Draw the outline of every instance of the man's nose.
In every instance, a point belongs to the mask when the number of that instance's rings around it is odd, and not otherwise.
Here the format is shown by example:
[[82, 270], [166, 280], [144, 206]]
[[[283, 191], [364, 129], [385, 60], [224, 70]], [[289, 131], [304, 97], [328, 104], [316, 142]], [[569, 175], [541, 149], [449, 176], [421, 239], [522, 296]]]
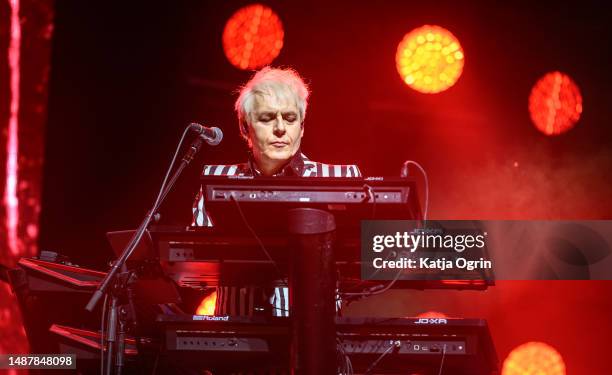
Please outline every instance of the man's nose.
[[279, 113], [277, 116], [274, 127], [274, 133], [277, 135], [283, 135], [286, 131], [286, 126], [283, 119], [282, 114]]

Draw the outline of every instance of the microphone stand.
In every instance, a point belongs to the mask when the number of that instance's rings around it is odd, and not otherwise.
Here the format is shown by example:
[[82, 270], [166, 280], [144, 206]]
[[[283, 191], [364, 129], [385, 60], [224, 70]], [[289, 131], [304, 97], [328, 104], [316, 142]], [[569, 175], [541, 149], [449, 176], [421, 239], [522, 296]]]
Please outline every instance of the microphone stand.
[[[113, 263], [112, 267], [100, 284], [85, 307], [87, 311], [92, 312], [102, 296], [107, 293], [111, 298], [111, 307], [108, 319], [107, 348], [108, 357], [107, 360], [106, 373], [110, 375], [112, 366], [112, 359], [115, 344], [119, 350], [124, 348], [125, 330], [125, 315], [118, 306], [119, 297], [123, 295], [127, 286], [131, 281], [125, 263], [139, 243], [161, 204], [168, 193], [173, 187], [176, 181], [183, 170], [193, 159], [200, 149], [204, 140], [203, 136], [199, 136], [193, 141], [188, 150], [183, 157], [180, 164], [176, 169], [172, 177], [168, 182], [163, 184], [159, 194], [153, 206], [147, 213], [145, 217], [118, 259]], [[124, 350], [116, 351], [115, 369], [117, 374], [121, 374], [123, 363]], [[120, 342], [116, 344], [118, 316], [120, 320], [119, 324], [121, 331], [119, 336]], [[120, 268], [122, 272], [119, 273]]]

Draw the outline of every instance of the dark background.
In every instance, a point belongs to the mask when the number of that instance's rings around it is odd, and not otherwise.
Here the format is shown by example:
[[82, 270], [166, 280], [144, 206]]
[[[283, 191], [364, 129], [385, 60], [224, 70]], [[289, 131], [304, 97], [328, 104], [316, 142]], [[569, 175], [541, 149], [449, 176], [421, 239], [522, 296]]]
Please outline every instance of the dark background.
[[[612, 15], [603, 2], [383, 2], [315, 1], [303, 2], [265, 1], [281, 17], [285, 30], [285, 45], [273, 65], [292, 66], [309, 81], [312, 91], [302, 150], [311, 158], [328, 163], [357, 163], [366, 175], [397, 175], [404, 159], [418, 160], [428, 172], [431, 186], [431, 219], [612, 219], [610, 184], [612, 133], [611, 76]], [[231, 163], [245, 160], [244, 145], [239, 138], [233, 107], [236, 88], [253, 74], [233, 67], [224, 56], [220, 39], [227, 19], [246, 2], [101, 2], [57, 1], [52, 55], [40, 235], [40, 247], [64, 253], [83, 265], [102, 269], [112, 255], [103, 235], [106, 231], [136, 227], [152, 203], [182, 130], [191, 120], [222, 128], [225, 137], [220, 147], [203, 149], [161, 209], [163, 223], [190, 223], [191, 202], [198, 187], [198, 173], [203, 163]], [[375, 315], [408, 315], [435, 308], [457, 315], [489, 318], [501, 358], [515, 345], [530, 340], [547, 340], [561, 350], [572, 373], [605, 373], [605, 352], [587, 353], [575, 349], [576, 339], [603, 345], [602, 325], [610, 331], [611, 287], [608, 283], [553, 282], [549, 283], [502, 283], [488, 292], [390, 292], [384, 312], [379, 309], [383, 297], [352, 306], [354, 312]], [[406, 32], [425, 24], [437, 24], [450, 30], [461, 42], [466, 56], [463, 74], [455, 86], [438, 95], [424, 95], [411, 90], [400, 80], [394, 62], [397, 45]], [[526, 105], [531, 87], [542, 75], [555, 69], [567, 73], [576, 81], [582, 91], [584, 111], [577, 127], [562, 136], [546, 137], [532, 125]], [[578, 327], [573, 320], [587, 317], [590, 325]]]

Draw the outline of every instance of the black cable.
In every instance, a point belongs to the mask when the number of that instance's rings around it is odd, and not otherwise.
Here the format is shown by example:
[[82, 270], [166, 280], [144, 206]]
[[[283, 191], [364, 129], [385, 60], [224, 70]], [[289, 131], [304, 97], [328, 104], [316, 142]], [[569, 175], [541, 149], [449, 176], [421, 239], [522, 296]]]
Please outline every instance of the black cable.
[[[397, 281], [401, 275], [404, 269], [402, 268], [398, 268], [398, 271], [395, 276], [393, 280], [391, 280], [386, 286], [382, 287], [380, 286], [383, 284], [379, 284], [373, 287], [369, 288], [369, 291], [364, 292], [344, 293], [341, 294], [342, 297], [349, 296], [357, 296], [367, 297], [384, 293], [392, 287]], [[398, 253], [398, 257], [405, 253], [403, 252]]]
[[[342, 340], [338, 337], [336, 337], [337, 344], [337, 348], [340, 353], [343, 357], [344, 361], [344, 372], [343, 374], [347, 375], [351, 375], [353, 374], [353, 370], [352, 363], [349, 356], [344, 349]], [[336, 334], [339, 335], [338, 331]]]
[[364, 292], [346, 293], [342, 293], [340, 297], [368, 297], [376, 295], [381, 294], [389, 290], [397, 281], [402, 273], [402, 269], [399, 270], [393, 280], [392, 280], [385, 286], [381, 286], [384, 284], [379, 284], [375, 286]]
[[[375, 194], [372, 187], [367, 184], [363, 184], [363, 188], [368, 197], [368, 200], [372, 201], [373, 205], [372, 208], [371, 219], [374, 220], [376, 215], [376, 205], [377, 203]], [[356, 285], [350, 287], [350, 291], [358, 288], [362, 285], [366, 284], [370, 280], [364, 280], [366, 281], [362, 281]], [[370, 279], [380, 272], [380, 269], [376, 269], [373, 273], [369, 275], [366, 279]], [[389, 252], [385, 260], [389, 260], [390, 257], [394, 255], [394, 252]], [[337, 295], [336, 302], [343, 299]]]
[[341, 346], [341, 344], [337, 342], [336, 347], [336, 362], [337, 372], [339, 375], [343, 375], [347, 374], [347, 371], [346, 360], [343, 353]]
[[444, 344], [443, 347], [442, 352], [442, 356], [439, 370], [438, 375], [441, 375], [442, 373], [443, 366], [445, 357], [446, 349], [446, 344]]
[[[376, 218], [375, 217], [376, 211], [376, 197], [371, 186], [367, 184], [364, 184], [364, 189], [372, 201], [373, 203], [372, 215], [372, 219]], [[352, 289], [356, 289], [360, 286], [366, 284], [370, 280], [365, 280], [349, 288]], [[382, 268], [377, 268], [373, 273], [366, 277], [366, 279], [370, 279], [379, 273]], [[394, 251], [390, 251], [386, 258], [382, 261], [387, 261], [393, 256], [398, 256]], [[427, 177], [425, 174], [425, 180]]]
[[160, 352], [162, 351], [162, 345], [164, 345], [160, 342], [155, 358], [155, 360], [153, 364], [153, 369], [152, 367], [151, 375], [156, 375]]
[[376, 359], [369, 367], [364, 373], [364, 375], [367, 375], [371, 374], [374, 369], [382, 359], [394, 349], [397, 348], [399, 349], [402, 343], [398, 340], [394, 340], [396, 341], [391, 341], [391, 346]]
[[423, 221], [425, 222], [427, 221], [429, 206], [429, 183], [427, 174], [424, 168], [418, 163], [414, 161], [410, 160], [406, 160], [403, 165], [402, 169], [402, 173], [403, 177], [408, 177], [408, 170], [407, 172], [408, 165], [412, 164], [416, 166], [420, 171], [424, 177], [425, 187], [425, 205], [423, 217]]
[[376, 206], [377, 202], [376, 200], [376, 196], [373, 189], [370, 185], [364, 183], [363, 188], [366, 194], [368, 195], [369, 199], [373, 203], [372, 208], [371, 219], [374, 220], [376, 216]]
[[231, 199], [235, 204], [237, 208], [243, 222], [252, 235], [256, 240], [262, 250], [266, 256], [272, 263], [275, 269], [280, 276], [281, 281], [285, 279], [277, 264], [271, 256], [262, 241], [253, 228], [252, 228], [244, 214], [240, 205], [233, 192], [230, 196]]
[[[368, 283], [371, 281], [370, 279], [379, 273], [382, 269], [383, 268], [378, 268], [375, 270], [363, 280], [355, 285], [349, 287], [348, 289], [350, 290], [354, 290], [359, 288], [359, 287]], [[395, 256], [396, 258], [397, 254], [395, 251], [389, 251], [388, 255], [387, 256], [383, 261], [388, 261], [391, 257]]]

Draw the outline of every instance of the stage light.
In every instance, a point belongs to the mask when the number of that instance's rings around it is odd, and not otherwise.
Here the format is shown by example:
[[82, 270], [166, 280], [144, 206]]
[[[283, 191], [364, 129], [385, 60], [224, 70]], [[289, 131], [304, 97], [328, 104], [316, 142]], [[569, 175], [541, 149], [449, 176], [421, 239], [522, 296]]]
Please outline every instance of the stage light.
[[563, 133], [573, 128], [579, 119], [583, 110], [581, 93], [576, 83], [567, 75], [558, 71], [554, 71], [546, 74], [540, 79], [536, 83], [533, 87], [529, 99], [529, 110], [531, 118], [537, 129], [549, 136], [558, 135]]
[[513, 349], [503, 363], [502, 375], [566, 375], [565, 365], [561, 356], [553, 347], [541, 342], [528, 342]]
[[445, 314], [440, 312], [434, 311], [428, 311], [417, 315], [416, 317], [419, 318], [439, 318], [443, 319], [450, 318]]
[[196, 310], [196, 315], [206, 315], [210, 316], [214, 315], [217, 296], [217, 292], [215, 291], [203, 299], [200, 304]]
[[438, 93], [448, 89], [456, 83], [462, 73], [464, 64], [464, 52], [457, 38], [450, 31], [438, 26], [426, 25], [408, 32], [398, 46], [396, 56], [396, 67], [403, 81], [410, 87], [422, 93]]
[[225, 55], [232, 65], [240, 69], [255, 69], [270, 64], [279, 54], [283, 46], [284, 33], [282, 23], [277, 14], [269, 7], [259, 4], [254, 4], [242, 8], [235, 12], [227, 22], [223, 33], [222, 40]]

